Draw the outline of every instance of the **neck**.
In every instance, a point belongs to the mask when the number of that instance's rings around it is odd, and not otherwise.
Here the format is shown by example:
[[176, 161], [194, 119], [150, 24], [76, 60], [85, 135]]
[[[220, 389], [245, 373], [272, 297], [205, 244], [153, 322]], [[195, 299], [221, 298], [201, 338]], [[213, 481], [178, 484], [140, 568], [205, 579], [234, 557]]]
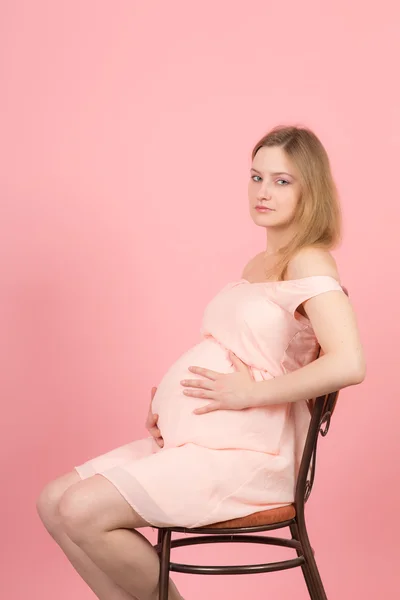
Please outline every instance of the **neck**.
[[267, 239], [265, 255], [268, 257], [271, 256], [276, 255], [280, 249], [286, 245], [292, 238], [294, 232], [292, 228], [287, 228], [283, 230], [273, 227], [275, 228], [266, 228], [266, 233]]

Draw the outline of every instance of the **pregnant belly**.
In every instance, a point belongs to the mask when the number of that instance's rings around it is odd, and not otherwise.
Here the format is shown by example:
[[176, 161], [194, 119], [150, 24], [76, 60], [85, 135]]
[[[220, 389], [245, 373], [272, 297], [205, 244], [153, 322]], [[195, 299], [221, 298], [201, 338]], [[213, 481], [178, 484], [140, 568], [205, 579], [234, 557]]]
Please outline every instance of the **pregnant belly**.
[[[152, 403], [153, 411], [159, 415], [158, 424], [164, 439], [164, 448], [176, 447], [188, 443], [193, 443], [210, 448], [221, 449], [236, 448], [260, 451], [275, 454], [279, 454], [279, 447], [287, 414], [286, 405], [251, 408], [239, 411], [227, 410], [218, 410], [202, 415], [193, 415], [193, 410], [208, 403], [207, 400], [189, 397], [183, 394], [184, 387], [179, 383], [183, 379], [207, 379], [200, 375], [194, 374], [188, 370], [188, 366], [198, 366], [208, 368], [221, 373], [229, 373], [235, 370], [228, 356], [228, 350], [224, 348], [212, 338], [206, 338], [183, 354], [169, 369], [159, 384]], [[264, 371], [262, 376], [254, 377], [258, 380], [270, 378]]]

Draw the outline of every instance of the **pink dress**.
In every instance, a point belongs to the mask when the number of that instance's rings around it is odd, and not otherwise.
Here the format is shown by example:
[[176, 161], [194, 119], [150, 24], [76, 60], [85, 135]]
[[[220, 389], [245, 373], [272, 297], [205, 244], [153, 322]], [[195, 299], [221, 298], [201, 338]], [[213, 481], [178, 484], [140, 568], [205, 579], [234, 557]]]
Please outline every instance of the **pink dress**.
[[245, 516], [255, 512], [291, 504], [294, 500], [295, 483], [310, 418], [306, 402], [300, 402], [251, 408], [241, 411], [222, 410], [200, 415], [193, 414], [193, 410], [209, 401], [185, 396], [180, 381], [186, 378], [203, 378], [188, 371], [190, 365], [202, 366], [223, 373], [233, 372], [234, 368], [228, 356], [229, 349], [249, 366], [256, 381], [270, 379], [302, 367], [316, 358], [318, 343], [309, 320], [295, 310], [303, 301], [322, 293], [342, 289], [339, 283], [331, 276], [312, 276], [301, 279], [252, 283], [244, 279], [226, 284], [206, 307], [201, 326], [202, 340], [182, 355], [169, 369], [159, 384], [153, 403], [153, 411], [159, 414], [159, 426], [164, 439], [164, 446], [161, 450], [151, 437], [134, 441], [91, 460], [76, 468], [82, 479], [100, 473], [114, 485], [137, 513], [153, 526], [179, 526], [191, 528]]

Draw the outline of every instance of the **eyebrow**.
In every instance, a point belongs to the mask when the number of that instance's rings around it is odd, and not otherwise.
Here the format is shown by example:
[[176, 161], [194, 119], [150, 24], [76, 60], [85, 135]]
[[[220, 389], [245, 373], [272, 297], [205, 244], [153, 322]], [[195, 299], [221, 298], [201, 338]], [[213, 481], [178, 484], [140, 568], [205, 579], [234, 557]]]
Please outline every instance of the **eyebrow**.
[[[273, 172], [270, 174], [274, 176], [279, 175], [287, 175], [295, 179], [295, 177], [289, 173], [285, 172]], [[262, 173], [256, 169], [252, 168], [249, 170], [259, 173], [261, 175]]]

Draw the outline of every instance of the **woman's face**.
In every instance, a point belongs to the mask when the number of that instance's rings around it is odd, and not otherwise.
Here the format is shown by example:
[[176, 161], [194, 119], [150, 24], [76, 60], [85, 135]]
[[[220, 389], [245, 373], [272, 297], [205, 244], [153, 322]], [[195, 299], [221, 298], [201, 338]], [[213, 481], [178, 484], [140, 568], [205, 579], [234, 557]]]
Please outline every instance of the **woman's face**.
[[[266, 227], [285, 227], [291, 224], [295, 215], [296, 209], [301, 193], [300, 175], [284, 151], [281, 147], [261, 147], [253, 159], [248, 190], [250, 214], [254, 222], [258, 225]], [[270, 210], [258, 210], [259, 205]]]

